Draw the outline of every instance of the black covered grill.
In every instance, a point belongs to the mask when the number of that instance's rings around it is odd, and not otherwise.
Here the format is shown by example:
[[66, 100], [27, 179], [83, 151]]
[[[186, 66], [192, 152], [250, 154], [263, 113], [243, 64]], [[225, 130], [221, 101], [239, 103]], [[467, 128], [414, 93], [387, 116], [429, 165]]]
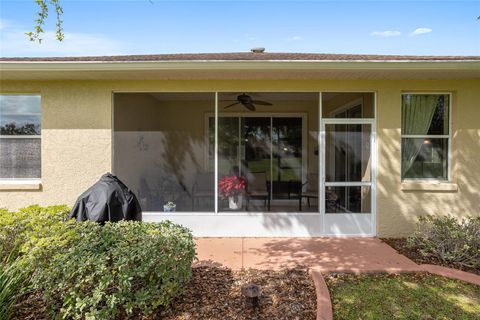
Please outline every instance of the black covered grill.
[[78, 198], [70, 214], [70, 218], [74, 218], [78, 221], [82, 221], [89, 220], [97, 222], [114, 222], [122, 220], [134, 220], [141, 221], [142, 213], [140, 205], [134, 193], [122, 182], [114, 175], [107, 173], [102, 176], [99, 181], [94, 184], [82, 194]]

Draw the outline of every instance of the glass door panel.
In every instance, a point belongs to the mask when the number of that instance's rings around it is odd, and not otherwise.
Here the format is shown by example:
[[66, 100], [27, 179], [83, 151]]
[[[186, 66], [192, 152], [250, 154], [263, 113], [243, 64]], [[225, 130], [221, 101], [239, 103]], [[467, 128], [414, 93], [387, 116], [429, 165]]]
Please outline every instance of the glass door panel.
[[272, 151], [271, 134], [271, 117], [243, 117], [241, 120], [241, 138], [242, 142], [241, 159], [241, 171], [246, 180], [246, 189], [247, 193], [246, 210], [262, 212], [270, 211], [271, 205], [271, 155]]
[[240, 166], [240, 139], [239, 135], [240, 125], [239, 117], [220, 117], [218, 120], [218, 172], [219, 176], [230, 175], [238, 175]]
[[303, 162], [302, 129], [302, 118], [286, 117], [272, 119], [272, 142], [273, 146], [272, 173], [272, 199], [288, 199], [293, 195], [297, 195], [302, 185], [302, 166]]
[[[245, 197], [242, 209], [261, 212], [277, 210], [286, 211], [298, 211], [298, 201], [302, 187], [306, 188], [305, 183], [302, 184], [304, 162], [303, 117], [235, 116], [225, 115], [218, 118], [218, 165], [219, 183], [227, 177], [240, 176], [246, 179], [246, 190], [249, 197]], [[314, 205], [318, 197], [313, 195], [317, 178], [309, 181], [308, 193], [303, 200], [308, 200], [308, 209], [315, 210]], [[214, 147], [214, 117], [209, 117], [209, 142], [212, 152]], [[230, 205], [225, 197], [219, 194], [219, 211], [229, 210]], [[213, 170], [214, 158], [210, 157], [210, 166]], [[272, 199], [276, 201], [275, 206], [271, 206]], [[291, 199], [290, 204], [283, 200]], [[306, 205], [303, 210], [307, 210]]]
[[348, 182], [371, 181], [371, 148], [370, 143], [371, 125], [367, 124], [326, 124], [325, 127], [325, 178], [327, 182]]
[[257, 173], [261, 172], [266, 174], [268, 180], [271, 181], [271, 172], [270, 168], [271, 164], [271, 149], [272, 147], [270, 134], [271, 120], [269, 117], [246, 117], [241, 119], [242, 121], [242, 172], [247, 173]]
[[366, 120], [337, 119], [339, 120], [330, 120], [323, 124], [324, 138], [324, 172], [322, 185], [323, 201], [324, 225], [326, 234], [373, 234], [373, 205], [372, 144], [372, 123]]
[[371, 213], [371, 186], [327, 186], [325, 192], [325, 211], [327, 214], [334, 213]]

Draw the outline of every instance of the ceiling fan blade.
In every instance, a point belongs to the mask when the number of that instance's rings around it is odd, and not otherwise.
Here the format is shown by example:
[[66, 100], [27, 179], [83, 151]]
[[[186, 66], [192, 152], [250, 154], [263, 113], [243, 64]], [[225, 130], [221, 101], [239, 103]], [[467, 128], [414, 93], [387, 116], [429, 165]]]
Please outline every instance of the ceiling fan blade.
[[237, 101], [237, 102], [230, 104], [224, 107], [224, 109], [229, 108], [238, 104], [239, 104], [241, 103]]
[[272, 103], [264, 101], [258, 100], [252, 100], [252, 103], [260, 105], [267, 105], [269, 106], [274, 105]]
[[256, 108], [254, 104], [250, 103], [246, 103], [242, 105], [244, 106], [248, 109], [252, 111], [256, 111]]

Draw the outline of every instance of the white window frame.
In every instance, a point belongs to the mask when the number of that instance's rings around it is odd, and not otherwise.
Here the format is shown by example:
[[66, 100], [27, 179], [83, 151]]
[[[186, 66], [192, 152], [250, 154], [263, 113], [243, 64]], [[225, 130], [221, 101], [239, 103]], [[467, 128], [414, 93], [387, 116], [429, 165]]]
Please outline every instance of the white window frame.
[[[427, 182], [451, 182], [452, 180], [451, 176], [452, 156], [451, 148], [452, 132], [452, 92], [402, 92], [400, 98], [400, 108], [401, 114], [400, 118], [401, 122], [401, 137], [400, 144], [401, 148], [400, 163], [402, 169], [403, 155], [403, 146], [402, 148], [404, 138], [427, 138], [448, 139], [447, 144], [447, 162], [447, 179], [431, 178], [427, 178], [423, 177], [419, 178], [404, 178], [402, 170], [400, 170], [401, 182], [407, 182], [411, 181], [420, 182], [424, 181]], [[402, 110], [403, 106], [403, 97], [406, 95], [448, 95], [449, 99], [448, 112], [448, 135], [413, 135], [403, 134], [403, 114]]]
[[[16, 184], [16, 182], [28, 184], [33, 183], [40, 183], [41, 179], [41, 162], [42, 164], [41, 153], [40, 156], [40, 177], [36, 178], [0, 178], [0, 184]], [[0, 93], [1, 96], [38, 96], [40, 99], [40, 113], [24, 113], [21, 115], [40, 115], [40, 123], [42, 120], [41, 109], [42, 111], [41, 94], [39, 93]], [[41, 142], [42, 131], [41, 129], [39, 135], [0, 135], [0, 139], [40, 139]], [[2, 114], [0, 110], [0, 119]]]

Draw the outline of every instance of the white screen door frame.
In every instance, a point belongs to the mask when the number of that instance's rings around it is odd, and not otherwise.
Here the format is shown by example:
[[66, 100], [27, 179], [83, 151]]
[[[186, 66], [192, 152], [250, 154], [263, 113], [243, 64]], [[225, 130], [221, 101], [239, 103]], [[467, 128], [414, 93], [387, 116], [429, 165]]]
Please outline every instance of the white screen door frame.
[[[377, 167], [376, 162], [376, 130], [375, 119], [367, 119], [321, 118], [320, 135], [320, 147], [321, 151], [319, 189], [320, 191], [320, 212], [322, 229], [322, 234], [329, 236], [338, 236], [342, 235], [359, 236], [376, 236], [376, 171]], [[370, 158], [371, 164], [370, 177], [370, 181], [342, 182], [333, 181], [329, 182], [326, 181], [326, 125], [342, 124], [347, 125], [352, 124], [369, 125], [371, 129], [370, 134]], [[371, 212], [367, 213], [326, 213], [326, 188], [331, 187], [354, 187], [356, 186], [363, 186], [370, 187], [371, 205], [370, 203]]]

